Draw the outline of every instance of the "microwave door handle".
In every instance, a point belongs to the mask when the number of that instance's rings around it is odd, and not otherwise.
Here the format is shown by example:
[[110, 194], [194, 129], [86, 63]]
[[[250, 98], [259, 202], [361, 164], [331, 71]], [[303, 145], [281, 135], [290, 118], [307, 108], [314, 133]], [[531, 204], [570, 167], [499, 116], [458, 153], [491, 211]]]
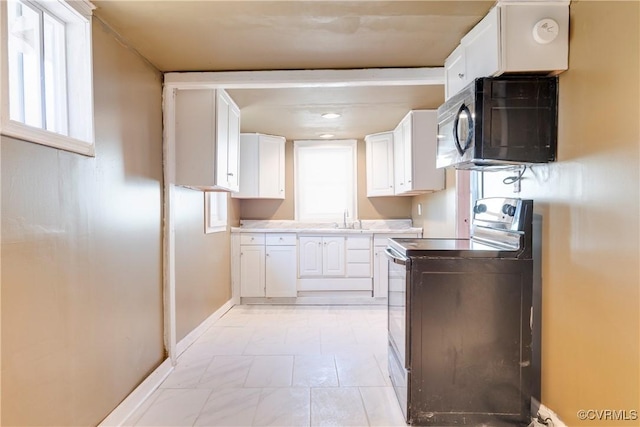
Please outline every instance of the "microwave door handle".
[[[470, 112], [469, 108], [463, 103], [462, 103], [457, 113], [454, 121], [453, 130], [454, 142], [457, 150], [460, 156], [463, 156], [464, 154], [469, 148], [471, 144], [473, 136], [473, 119]], [[458, 126], [459, 120], [462, 114], [466, 115], [468, 121], [469, 127], [466, 138], [464, 147], [461, 146], [459, 139], [458, 130]]]

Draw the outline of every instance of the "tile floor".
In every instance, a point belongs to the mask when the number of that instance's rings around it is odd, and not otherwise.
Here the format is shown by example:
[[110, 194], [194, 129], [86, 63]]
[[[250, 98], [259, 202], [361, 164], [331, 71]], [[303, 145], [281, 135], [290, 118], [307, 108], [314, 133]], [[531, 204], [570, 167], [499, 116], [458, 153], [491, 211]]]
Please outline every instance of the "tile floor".
[[234, 307], [219, 320], [179, 357], [176, 368], [156, 391], [128, 420], [127, 426], [391, 426], [405, 426], [403, 418], [388, 377], [386, 358], [387, 339], [386, 328], [386, 306], [271, 306], [247, 305]]

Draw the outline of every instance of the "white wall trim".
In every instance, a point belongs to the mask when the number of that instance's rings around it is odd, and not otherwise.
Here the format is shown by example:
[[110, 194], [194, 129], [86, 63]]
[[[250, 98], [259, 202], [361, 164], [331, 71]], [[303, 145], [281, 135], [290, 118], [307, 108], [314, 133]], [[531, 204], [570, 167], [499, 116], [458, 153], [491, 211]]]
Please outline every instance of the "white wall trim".
[[122, 426], [132, 414], [143, 404], [168, 376], [174, 368], [170, 359], [165, 359], [163, 363], [159, 366], [137, 387], [98, 425], [101, 426]]
[[471, 171], [459, 169], [455, 171], [455, 187], [456, 203], [455, 207], [456, 225], [456, 238], [463, 239], [470, 239], [470, 228], [471, 220], [470, 216], [471, 212]]
[[241, 291], [240, 274], [240, 233], [230, 233], [231, 267], [232, 296], [231, 300], [235, 306], [241, 303], [240, 295]]
[[[122, 426], [128, 419], [151, 395], [162, 383], [174, 369], [175, 364], [169, 357], [159, 366], [110, 413], [98, 426]], [[194, 329], [175, 346], [175, 350], [176, 358], [180, 355], [190, 346], [210, 327], [228, 311], [234, 306], [233, 300], [229, 300]]]
[[343, 70], [282, 70], [260, 71], [206, 72], [182, 72], [164, 73], [165, 87], [173, 87], [181, 89], [214, 89], [218, 88], [233, 89], [284, 88], [317, 87], [340, 87], [385, 86], [444, 85], [444, 67], [424, 67], [420, 68], [347, 69]]
[[542, 419], [550, 419], [554, 427], [568, 427], [559, 417], [554, 411], [547, 407], [543, 404], [539, 402], [534, 398], [532, 398], [531, 411], [534, 416], [534, 420], [538, 414]]
[[[1, 281], [2, 273], [1, 275], [2, 263], [2, 259], [1, 250], [2, 246], [1, 229], [2, 228], [0, 225], [0, 308], [2, 299], [1, 294], [2, 286]], [[0, 333], [0, 385], [2, 384], [2, 356], [2, 346], [1, 331]], [[2, 224], [1, 218], [2, 216], [2, 209], [1, 196], [0, 199], [0, 224]], [[1, 154], [0, 155], [0, 189], [2, 184], [1, 175], [1, 164], [2, 166], [1, 158]], [[2, 387], [0, 386], [0, 402], [2, 402]], [[2, 418], [2, 412], [1, 408], [2, 406], [0, 403], [0, 425]], [[2, 316], [0, 314], [0, 332], [2, 329], [2, 324], [1, 320]], [[0, 153], [1, 153], [2, 143], [0, 137]], [[0, 58], [0, 69], [2, 68], [1, 61], [2, 61]]]
[[233, 300], [229, 300], [200, 324], [200, 325], [195, 328], [181, 340], [176, 344], [176, 353], [178, 357], [200, 337], [208, 329], [229, 310], [234, 306]]
[[164, 87], [163, 92], [163, 178], [164, 182], [163, 189], [163, 262], [164, 266], [163, 277], [164, 340], [165, 349], [174, 366], [177, 358], [176, 351], [176, 313], [175, 290], [175, 228], [173, 216], [173, 205], [175, 173], [175, 143], [174, 139], [175, 129], [175, 116], [174, 105], [175, 89]]

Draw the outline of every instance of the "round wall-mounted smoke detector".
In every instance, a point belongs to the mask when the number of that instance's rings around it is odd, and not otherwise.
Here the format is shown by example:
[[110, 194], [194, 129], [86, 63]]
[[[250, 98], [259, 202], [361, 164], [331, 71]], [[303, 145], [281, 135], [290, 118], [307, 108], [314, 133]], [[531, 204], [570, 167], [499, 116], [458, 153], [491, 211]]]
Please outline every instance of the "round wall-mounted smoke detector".
[[534, 26], [532, 33], [535, 41], [540, 44], [546, 44], [550, 43], [558, 36], [559, 32], [559, 27], [558, 23], [554, 20], [550, 18], [546, 18], [537, 22]]

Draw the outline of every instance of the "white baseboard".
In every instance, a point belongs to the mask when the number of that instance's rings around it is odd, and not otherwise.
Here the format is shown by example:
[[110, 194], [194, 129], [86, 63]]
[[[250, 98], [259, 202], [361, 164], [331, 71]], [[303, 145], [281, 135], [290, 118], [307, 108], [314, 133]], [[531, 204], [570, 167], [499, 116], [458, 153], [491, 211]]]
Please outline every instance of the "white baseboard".
[[546, 419], [550, 419], [552, 423], [553, 427], [568, 427], [559, 417], [556, 413], [547, 407], [536, 400], [536, 399], [532, 398], [532, 412], [534, 415], [534, 419], [536, 414], [540, 416], [540, 418], [544, 420]]
[[159, 366], [110, 413], [98, 426], [122, 426], [126, 421], [160, 385], [174, 369], [169, 358], [167, 359]]
[[289, 298], [274, 298], [252, 297], [242, 297], [240, 304], [245, 305], [253, 305], [257, 304], [272, 305], [379, 305], [387, 305], [387, 298], [376, 298], [369, 296], [365, 297], [359, 296], [343, 296], [346, 292], [336, 295], [336, 293], [324, 292], [324, 296], [301, 296]]
[[[167, 359], [157, 368], [106, 417], [99, 425], [99, 427], [105, 427], [122, 426], [133, 413], [137, 409], [143, 404], [168, 376], [174, 368], [171, 364], [170, 359]], [[176, 346], [176, 353], [178, 357], [203, 334], [207, 329], [227, 312], [234, 304], [232, 300], [229, 300], [180, 341]]]
[[202, 335], [210, 327], [228, 311], [234, 306], [233, 300], [229, 300], [200, 324], [181, 340], [176, 344], [176, 356], [178, 357]]

